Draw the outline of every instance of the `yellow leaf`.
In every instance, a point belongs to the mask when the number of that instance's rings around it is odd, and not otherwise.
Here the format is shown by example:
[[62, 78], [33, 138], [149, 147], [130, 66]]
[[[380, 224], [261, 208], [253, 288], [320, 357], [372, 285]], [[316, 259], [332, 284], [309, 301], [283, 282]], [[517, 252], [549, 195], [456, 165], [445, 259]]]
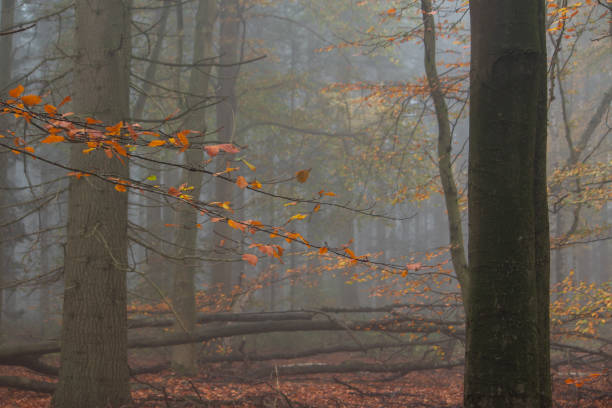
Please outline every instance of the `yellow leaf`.
[[244, 159], [242, 159], [242, 161], [251, 171], [255, 171], [256, 169], [256, 167]]
[[291, 217], [290, 217], [289, 221], [299, 219], [304, 219], [309, 215], [303, 214], [296, 214]]
[[42, 98], [37, 95], [31, 94], [29, 95], [24, 95], [21, 99], [25, 106], [32, 106], [40, 104], [42, 102]]
[[290, 206], [294, 206], [298, 204], [297, 202], [288, 202], [290, 203], [285, 203], [284, 206], [286, 207]]
[[84, 149], [83, 148], [82, 153], [87, 154], [96, 149], [94, 148], [86, 148], [88, 149]]
[[262, 185], [259, 181], [255, 180], [254, 181], [250, 183], [250, 186], [255, 189], [259, 189], [263, 186]]
[[41, 141], [41, 143], [48, 144], [61, 142], [65, 140], [65, 139], [63, 136], [54, 134], [51, 134]]
[[307, 180], [309, 176], [311, 169], [305, 169], [307, 170], [302, 170], [297, 172], [295, 176], [298, 182], [303, 183], [305, 183]]

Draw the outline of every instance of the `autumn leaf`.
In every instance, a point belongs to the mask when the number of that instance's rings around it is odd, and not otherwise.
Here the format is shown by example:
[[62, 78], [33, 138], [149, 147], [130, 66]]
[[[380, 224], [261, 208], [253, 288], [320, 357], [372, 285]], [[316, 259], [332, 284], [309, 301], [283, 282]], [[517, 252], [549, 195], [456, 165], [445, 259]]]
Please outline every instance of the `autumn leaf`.
[[314, 207], [313, 212], [318, 212], [320, 210], [321, 206], [322, 205], [318, 204]]
[[116, 184], [114, 189], [120, 192], [126, 192], [127, 190], [126, 186], [122, 184]]
[[22, 85], [18, 85], [16, 88], [12, 89], [9, 91], [9, 95], [14, 98], [18, 98], [24, 91], [24, 87]]
[[243, 189], [247, 187], [248, 185], [247, 181], [246, 180], [243, 176], [239, 176], [237, 179], [236, 184], [237, 184], [239, 188]]
[[250, 186], [255, 189], [259, 189], [263, 186], [262, 185], [259, 181], [255, 180], [254, 181], [250, 183]]
[[309, 176], [311, 169], [308, 169], [299, 171], [295, 174], [295, 176], [298, 182], [303, 183], [305, 183], [307, 180]]
[[180, 195], [180, 191], [174, 187], [170, 187], [168, 191], [168, 194], [172, 196], [178, 197]]
[[420, 269], [422, 266], [423, 265], [419, 262], [417, 263], [407, 264], [406, 267], [408, 270], [412, 270], [416, 271]]
[[244, 159], [240, 160], [252, 171], [256, 171], [256, 167]]
[[182, 131], [177, 133], [177, 137], [180, 143], [183, 147], [183, 149], [186, 149], [190, 144], [190, 143], [186, 136], [188, 134], [192, 132], [189, 130], [184, 130]]
[[57, 109], [55, 106], [48, 104], [47, 103], [44, 107], [45, 112], [50, 115], [52, 116], [56, 114], [57, 113]]
[[319, 254], [323, 255], [324, 254], [328, 252], [328, 248], [324, 247], [321, 247], [319, 250]]
[[164, 140], [153, 140], [147, 145], [150, 147], [156, 147], [165, 145], [168, 142]]
[[25, 106], [32, 106], [40, 104], [42, 102], [42, 98], [39, 96], [34, 94], [30, 94], [28, 95], [24, 95], [21, 99]]
[[242, 224], [229, 219], [227, 222], [229, 226], [233, 228], [241, 231], [244, 232], [246, 228], [246, 226]]
[[[33, 147], [31, 146], [28, 146], [24, 147], [24, 150], [32, 154], [34, 154], [35, 151]], [[36, 158], [35, 156], [34, 159]]]
[[60, 107], [69, 102], [72, 100], [70, 96], [66, 96], [58, 106], [59, 107]]
[[48, 144], [61, 142], [65, 140], [64, 136], [59, 135], [55, 134], [51, 134], [41, 141], [41, 143]]
[[291, 217], [290, 217], [289, 221], [294, 220], [299, 220], [307, 218], [308, 215], [304, 214], [296, 214]]
[[206, 151], [209, 156], [213, 157], [219, 154], [220, 151], [222, 151], [233, 154], [240, 152], [240, 149], [236, 147], [232, 144], [219, 144], [217, 145], [210, 145], [204, 146], [204, 150]]
[[284, 206], [286, 207], [290, 206], [294, 206], [298, 204], [297, 202], [288, 202], [290, 203], [285, 203]]
[[242, 257], [243, 260], [254, 266], [256, 265], [258, 261], [258, 257], [256, 255], [250, 254], [243, 254]]
[[397, 11], [397, 9], [395, 8], [392, 8], [388, 9], [386, 13], [388, 14], [386, 15], [392, 16], [396, 15]]
[[100, 124], [103, 123], [102, 121], [94, 119], [95, 118], [87, 117], [86, 119], [86, 123], [90, 125], [96, 124]]

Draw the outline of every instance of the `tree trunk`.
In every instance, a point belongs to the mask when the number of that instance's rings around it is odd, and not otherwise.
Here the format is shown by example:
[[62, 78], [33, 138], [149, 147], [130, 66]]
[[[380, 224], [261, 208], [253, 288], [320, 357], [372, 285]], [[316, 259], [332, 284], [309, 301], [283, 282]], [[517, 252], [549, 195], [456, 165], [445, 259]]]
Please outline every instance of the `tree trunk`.
[[424, 26], [424, 49], [425, 68], [431, 95], [434, 103], [438, 128], [438, 167], [441, 183], [443, 188], [449, 226], [450, 248], [451, 258], [456, 274], [461, 286], [461, 291], [464, 305], [468, 304], [467, 296], [468, 278], [468, 267], [464, 247], [461, 214], [458, 202], [458, 193], [452, 170], [452, 135], [447, 106], [444, 93], [442, 89], [436, 66], [436, 48], [435, 25], [431, 0], [421, 0], [422, 13]]
[[[185, 260], [175, 266], [174, 277], [173, 306], [179, 320], [175, 326], [175, 330], [190, 332], [195, 328], [196, 316], [194, 273], [198, 266], [197, 262]], [[212, 37], [216, 12], [216, 0], [199, 0], [194, 37], [193, 63], [197, 63], [212, 55]], [[176, 245], [178, 249], [177, 257], [194, 256], [197, 246], [197, 210], [186, 204], [177, 210], [175, 223], [179, 226], [176, 238]], [[189, 344], [172, 347], [172, 367], [178, 374], [191, 376], [197, 374], [196, 344]], [[193, 109], [206, 98], [209, 86], [210, 66], [192, 70], [189, 82], [189, 88], [190, 92], [199, 96], [187, 98], [188, 108]], [[187, 184], [194, 187], [191, 193], [196, 201], [199, 197], [203, 180], [203, 173], [183, 170], [180, 177], [181, 181], [186, 180]], [[206, 133], [206, 119], [204, 111], [197, 111], [191, 113], [185, 125], [187, 129]], [[197, 167], [204, 162], [203, 150], [199, 148], [190, 148], [185, 153], [185, 164], [191, 167]], [[203, 136], [198, 138], [201, 142]]]
[[469, 182], [469, 274], [465, 385], [465, 407], [550, 407], [550, 386], [548, 336], [548, 317], [549, 255], [546, 192], [546, 55], [544, 18], [545, 2], [526, 0], [507, 1], [497, 0], [475, 0], [471, 4], [472, 59], [471, 64]]
[[[130, 403], [129, 374], [127, 360], [126, 276], [127, 264], [127, 193], [116, 191], [113, 185], [91, 177], [71, 178], [69, 189], [69, 211], [68, 234], [65, 255], [65, 284], [62, 335], [60, 380], [52, 405], [59, 408], [84, 408], [119, 407]], [[129, 117], [129, 93], [130, 19], [128, 5], [124, 0], [77, 0], [75, 4], [76, 32], [76, 49], [73, 97], [75, 110], [83, 117], [90, 116], [112, 125]], [[126, 160], [108, 159], [103, 152], [82, 153], [83, 145], [76, 143], [71, 146], [70, 162], [72, 167], [125, 179], [129, 175]]]
[[[0, 37], [0, 78], [0, 91], [5, 94], [10, 83], [12, 74], [13, 56], [13, 47], [12, 34]], [[12, 244], [6, 243], [0, 243], [0, 344], [3, 340], [3, 333], [2, 326], [3, 322], [4, 298], [4, 291], [2, 287], [9, 264], [9, 251], [7, 247]], [[6, 31], [14, 26], [15, 0], [2, 0], [1, 6], [0, 27], [0, 31]], [[5, 187], [9, 184], [7, 173], [8, 168], [7, 157], [10, 153], [7, 149], [0, 148], [0, 186]], [[0, 133], [6, 135], [9, 127], [10, 119], [10, 115], [2, 115], [0, 118]], [[0, 197], [0, 204], [5, 204], [5, 197]]]
[[[217, 72], [218, 80], [216, 95], [219, 99], [216, 110], [217, 124], [219, 131], [219, 140], [223, 143], [230, 143], [235, 142], [235, 129], [237, 110], [237, 100], [235, 91], [237, 78], [239, 71], [239, 62], [240, 2], [236, 0], [226, 0], [221, 3], [220, 12], [220, 30], [219, 45], [220, 65]], [[218, 251], [228, 257], [233, 257], [235, 252], [240, 250], [240, 240], [232, 229], [225, 223], [215, 223], [213, 239]], [[212, 275], [212, 285], [218, 287], [223, 294], [229, 295], [232, 289], [233, 277], [232, 262], [220, 262], [213, 266]], [[233, 193], [237, 192], [231, 184], [222, 180], [217, 180], [215, 184], [215, 202], [233, 201]], [[217, 160], [217, 172], [226, 170], [226, 161], [220, 156]]]

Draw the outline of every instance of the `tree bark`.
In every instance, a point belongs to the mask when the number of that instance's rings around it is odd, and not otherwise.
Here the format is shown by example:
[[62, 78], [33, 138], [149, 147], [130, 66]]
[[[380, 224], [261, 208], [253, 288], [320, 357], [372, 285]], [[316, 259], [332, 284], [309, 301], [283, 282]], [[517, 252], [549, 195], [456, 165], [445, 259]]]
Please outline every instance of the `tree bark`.
[[[240, 10], [241, 6], [239, 0], [227, 0], [222, 2], [219, 11], [220, 26], [219, 45], [220, 65], [217, 72], [218, 80], [216, 95], [219, 100], [216, 111], [217, 126], [219, 134], [219, 140], [223, 143], [235, 143], [235, 132], [237, 109], [236, 84], [239, 71], [238, 61], [239, 57]], [[230, 255], [240, 248], [240, 240], [234, 230], [225, 223], [220, 222], [215, 224], [213, 239], [219, 253]], [[222, 262], [212, 266], [212, 286], [217, 288], [226, 296], [231, 293], [233, 280], [232, 262]], [[233, 201], [234, 186], [222, 180], [218, 179], [215, 184], [215, 202]], [[222, 157], [218, 157], [216, 171], [220, 172], [226, 170], [226, 162]]]
[[[176, 264], [174, 272], [174, 289], [172, 298], [173, 306], [179, 320], [175, 326], [176, 331], [193, 332], [196, 322], [196, 308], [194, 274], [198, 266], [197, 262], [186, 261]], [[212, 35], [217, 12], [216, 7], [216, 0], [199, 0], [194, 37], [193, 64], [197, 63], [212, 56]], [[176, 245], [179, 250], [178, 257], [196, 255], [198, 229], [196, 228], [198, 211], [190, 206], [180, 206], [176, 213], [175, 222], [179, 227], [176, 238]], [[180, 375], [192, 376], [197, 374], [196, 344], [179, 345], [172, 348], [172, 367]], [[192, 69], [189, 81], [189, 91], [201, 97], [191, 97], [187, 99], [188, 110], [201, 103], [208, 93], [210, 73], [210, 66], [198, 69]], [[206, 128], [206, 117], [204, 111], [198, 111], [191, 114], [184, 125], [187, 129], [202, 132], [202, 136], [191, 139], [202, 141]], [[188, 185], [193, 187], [191, 194], [198, 200], [203, 182], [203, 173], [183, 170], [180, 179], [186, 181]], [[201, 148], [190, 148], [185, 153], [185, 164], [190, 167], [199, 167], [204, 161], [204, 154]]]
[[[13, 60], [13, 39], [11, 34], [0, 37], [0, 90], [4, 95], [11, 81]], [[9, 264], [9, 244], [5, 243], [0, 243], [0, 343], [4, 341], [3, 324], [4, 298], [4, 290], [2, 287]], [[12, 28], [14, 24], [15, 4], [15, 0], [2, 0], [0, 14], [0, 31], [4, 32]], [[7, 175], [8, 165], [6, 156], [10, 155], [7, 149], [0, 148], [0, 168], [0, 186], [8, 186], [9, 182]], [[10, 115], [0, 115], [0, 133], [5, 135], [9, 129]], [[0, 197], [0, 204], [5, 204], [5, 197]]]
[[466, 258], [463, 237], [461, 214], [459, 207], [457, 189], [452, 170], [452, 136], [450, 123], [448, 115], [448, 109], [437, 70], [436, 59], [436, 38], [434, 17], [432, 13], [432, 0], [421, 0], [421, 4], [424, 27], [424, 50], [425, 68], [431, 95], [434, 103], [438, 128], [438, 167], [441, 183], [443, 188], [449, 226], [450, 248], [451, 257], [455, 272], [460, 283], [464, 306], [469, 304], [467, 299], [468, 293], [467, 288], [469, 284], [468, 266]]
[[[62, 334], [60, 380], [52, 404], [58, 408], [100, 408], [124, 406], [130, 402], [129, 375], [127, 360], [126, 271], [127, 265], [127, 193], [115, 191], [113, 185], [94, 178], [71, 178], [69, 190], [69, 211], [68, 234], [65, 255], [65, 283]], [[130, 19], [128, 5], [124, 0], [77, 0], [75, 4], [76, 36], [73, 100], [79, 115], [92, 117], [112, 125], [129, 117], [129, 93]], [[86, 155], [82, 153], [83, 145], [75, 142], [71, 148], [70, 160], [72, 167], [124, 179], [128, 176], [127, 157], [108, 159], [103, 152], [95, 151]]]
[[546, 197], [546, 54], [544, 17], [545, 1], [518, 0], [510, 2], [499, 0], [476, 0], [471, 3], [472, 54], [470, 80], [469, 220], [469, 273], [465, 385], [464, 403], [466, 407], [550, 407], [550, 395], [548, 305], [549, 269], [548, 220]]

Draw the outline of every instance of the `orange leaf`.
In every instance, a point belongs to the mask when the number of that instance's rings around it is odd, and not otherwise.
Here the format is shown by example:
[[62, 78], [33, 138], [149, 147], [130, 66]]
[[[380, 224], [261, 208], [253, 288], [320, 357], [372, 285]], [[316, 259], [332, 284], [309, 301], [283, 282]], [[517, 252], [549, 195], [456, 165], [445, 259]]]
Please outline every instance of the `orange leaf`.
[[344, 250], [351, 258], [356, 259], [356, 256], [354, 252], [349, 248], [344, 248]]
[[255, 180], [254, 181], [250, 183], [250, 186], [255, 189], [259, 189], [263, 186], [262, 185], [259, 181]]
[[392, 8], [388, 9], [386, 13], [388, 14], [386, 15], [392, 16], [396, 14], [397, 13], [397, 9], [395, 8]]
[[247, 187], [248, 185], [247, 181], [246, 180], [243, 176], [239, 176], [237, 179], [236, 184], [237, 184], [239, 188], [243, 189]]
[[67, 103], [71, 101], [71, 97], [70, 96], [66, 96], [58, 106], [59, 107], [60, 107]]
[[126, 192], [127, 190], [126, 186], [122, 184], [116, 184], [114, 189], [120, 192]]
[[53, 116], [54, 115], [57, 113], [57, 109], [55, 106], [48, 104], [47, 103], [44, 107], [44, 109], [48, 114]]
[[213, 217], [212, 219], [211, 217], [211, 222], [215, 223], [218, 222], [225, 220], [225, 218], [219, 217]]
[[32, 106], [40, 104], [42, 102], [42, 98], [37, 95], [31, 94], [29, 95], [24, 95], [21, 99], [26, 106]]
[[320, 210], [321, 206], [322, 205], [318, 204], [314, 207], [313, 212], [318, 212]]
[[147, 145], [150, 147], [156, 147], [165, 145], [167, 142], [164, 140], [153, 140]]
[[319, 250], [319, 254], [324, 254], [328, 252], [328, 248], [325, 247], [321, 247]]
[[246, 227], [246, 226], [240, 223], [238, 223], [230, 219], [227, 222], [229, 226], [235, 229], [237, 229], [243, 232], [245, 231]]
[[91, 125], [94, 124], [99, 124], [103, 123], [102, 121], [89, 117], [86, 118], [86, 123]]
[[24, 91], [24, 87], [22, 85], [18, 85], [16, 88], [12, 89], [9, 91], [9, 95], [14, 98], [18, 98]]
[[307, 180], [309, 176], [311, 169], [305, 169], [307, 170], [302, 170], [297, 172], [295, 175], [296, 178], [298, 182], [303, 183], [305, 183]]
[[258, 261], [258, 257], [256, 255], [250, 254], [243, 254], [242, 257], [243, 260], [254, 266], [256, 265]]
[[25, 148], [24, 146], [24, 150], [28, 152], [33, 154], [35, 152], [34, 148], [30, 146], [26, 146]]
[[172, 196], [178, 197], [180, 195], [180, 191], [173, 187], [170, 187], [168, 191], [168, 194]]
[[55, 134], [51, 134], [41, 141], [41, 143], [43, 143], [48, 144], [61, 142], [65, 140], [64, 136], [59, 135]]
[[217, 145], [210, 145], [204, 146], [204, 150], [206, 151], [209, 156], [213, 157], [217, 155], [221, 151], [225, 151], [225, 152], [234, 154], [240, 152], [240, 149], [231, 144], [219, 144]]
[[180, 142], [183, 146], [184, 148], [188, 147], [190, 143], [186, 136], [188, 134], [192, 132], [189, 130], [185, 130], [180, 132], [179, 133], [178, 131], [177, 136]]

